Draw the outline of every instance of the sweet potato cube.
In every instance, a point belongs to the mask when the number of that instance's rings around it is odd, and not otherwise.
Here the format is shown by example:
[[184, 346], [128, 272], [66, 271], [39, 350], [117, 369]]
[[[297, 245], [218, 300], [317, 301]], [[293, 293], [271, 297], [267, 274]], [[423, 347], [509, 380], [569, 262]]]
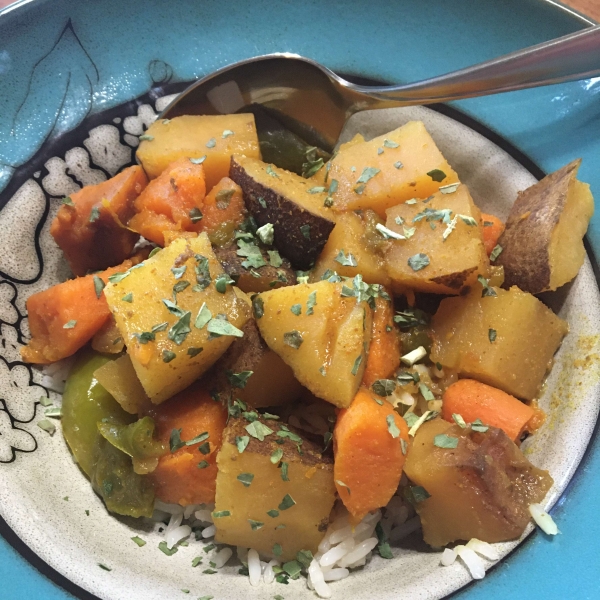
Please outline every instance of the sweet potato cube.
[[458, 294], [466, 287], [475, 284], [478, 275], [488, 276], [489, 262], [485, 249], [479, 224], [480, 213], [473, 201], [466, 186], [461, 184], [451, 193], [436, 192], [430, 200], [407, 204], [400, 204], [388, 210], [386, 228], [408, 239], [393, 240], [386, 254], [386, 265], [396, 293], [406, 289], [445, 294]]
[[431, 359], [457, 371], [462, 376], [472, 378], [502, 390], [521, 399], [530, 400], [538, 395], [545, 375], [550, 367], [554, 355], [568, 329], [567, 324], [535, 297], [514, 287], [509, 290], [493, 288], [495, 295], [482, 297], [481, 286], [477, 286], [468, 296], [443, 299], [431, 323], [433, 342]]
[[198, 159], [207, 156], [203, 163], [206, 176], [206, 187], [208, 192], [219, 180], [229, 175], [230, 159], [234, 153], [260, 159], [260, 150], [253, 114], [231, 114], [229, 115], [189, 115], [176, 117], [168, 120], [158, 120], [150, 126], [146, 132], [146, 137], [139, 145], [136, 155], [150, 179], [158, 177], [173, 161], [183, 157]]
[[[315, 553], [328, 525], [328, 520], [335, 498], [332, 459], [321, 454], [322, 447], [310, 441], [298, 433], [272, 420], [250, 422], [242, 418], [230, 419], [223, 435], [223, 443], [217, 457], [218, 470], [214, 519], [217, 530], [215, 538], [216, 542], [256, 549], [262, 554], [285, 561], [294, 559], [299, 550], [308, 550]], [[251, 433], [257, 425], [265, 435], [262, 441]], [[281, 459], [271, 460], [273, 453], [282, 451]], [[275, 547], [277, 543], [281, 548], [281, 553]], [[250, 442], [243, 448], [243, 441]], [[262, 430], [263, 425], [269, 429]]]
[[133, 165], [110, 179], [99, 184], [87, 186], [70, 196], [72, 204], [63, 204], [59, 209], [50, 229], [51, 234], [65, 255], [73, 273], [78, 276], [84, 276], [87, 272], [102, 270], [119, 264], [129, 257], [139, 236], [125, 227], [129, 219], [134, 213], [134, 201], [146, 186], [147, 179], [141, 167]]
[[342, 211], [371, 208], [383, 218], [387, 209], [412, 198], [426, 198], [438, 191], [439, 187], [457, 182], [458, 176], [444, 158], [422, 122], [412, 121], [397, 129], [366, 142], [361, 142], [344, 145], [327, 166], [328, 172], [326, 186], [335, 180], [338, 184], [337, 190], [333, 195], [333, 210]]

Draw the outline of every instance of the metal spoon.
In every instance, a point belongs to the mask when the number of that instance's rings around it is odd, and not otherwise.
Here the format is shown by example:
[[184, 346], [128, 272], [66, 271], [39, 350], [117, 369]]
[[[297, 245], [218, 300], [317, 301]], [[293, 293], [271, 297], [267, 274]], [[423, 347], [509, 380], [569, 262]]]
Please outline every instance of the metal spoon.
[[594, 26], [578, 32], [530, 47], [504, 56], [444, 75], [405, 85], [376, 87], [351, 84], [314, 60], [288, 53], [266, 55], [245, 60], [225, 67], [201, 79], [187, 88], [162, 112], [161, 118], [190, 114], [230, 114], [250, 104], [259, 104], [277, 112], [287, 126], [311, 143], [331, 152], [347, 119], [353, 114], [362, 110], [434, 103], [499, 93], [600, 76], [600, 26]]

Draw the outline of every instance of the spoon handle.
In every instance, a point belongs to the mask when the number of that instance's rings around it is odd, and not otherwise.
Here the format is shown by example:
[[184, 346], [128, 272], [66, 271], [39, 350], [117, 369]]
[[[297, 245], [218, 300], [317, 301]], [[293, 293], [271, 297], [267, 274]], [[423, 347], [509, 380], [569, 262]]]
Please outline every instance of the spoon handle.
[[566, 36], [552, 40], [444, 75], [405, 85], [380, 87], [364, 86], [351, 86], [352, 90], [361, 94], [366, 94], [381, 101], [394, 101], [395, 106], [399, 103], [413, 104], [424, 104], [449, 101], [529, 88], [575, 80], [585, 79], [600, 75], [600, 24]]

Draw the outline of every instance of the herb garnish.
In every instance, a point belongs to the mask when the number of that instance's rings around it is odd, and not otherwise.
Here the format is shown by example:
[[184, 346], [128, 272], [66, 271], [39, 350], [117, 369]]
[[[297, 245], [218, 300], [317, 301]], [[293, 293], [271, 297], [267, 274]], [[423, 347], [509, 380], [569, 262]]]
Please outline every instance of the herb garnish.
[[306, 315], [309, 316], [313, 314], [314, 314], [314, 308], [317, 304], [316, 297], [317, 293], [318, 292], [314, 291], [309, 294], [307, 301]]
[[204, 155], [204, 156], [197, 158], [191, 158], [189, 159], [191, 163], [196, 165], [201, 164], [206, 160], [207, 156], [208, 155]]
[[176, 354], [174, 352], [167, 350], [163, 350], [162, 353], [162, 359], [164, 363], [168, 363], [172, 361], [172, 360], [176, 358]]
[[434, 437], [434, 446], [445, 449], [453, 449], [457, 447], [459, 441], [457, 437], [451, 436], [444, 434], [439, 434]]
[[281, 502], [278, 507], [280, 511], [283, 511], [288, 509], [295, 505], [296, 503], [293, 499], [289, 494], [286, 494]]
[[236, 436], [235, 441], [238, 451], [241, 455], [244, 451], [248, 445], [250, 439], [249, 436]]
[[288, 345], [295, 349], [299, 349], [303, 342], [303, 339], [300, 333], [296, 329], [289, 332], [285, 332], [283, 336], [284, 344]]
[[232, 386], [236, 388], [241, 389], [245, 388], [249, 378], [253, 375], [253, 371], [244, 371], [237, 373], [232, 372], [231, 370], [226, 370], [226, 376], [229, 382]]
[[89, 218], [89, 223], [93, 223], [99, 219], [100, 217], [100, 211], [99, 207], [95, 206], [91, 209], [91, 210]]
[[393, 438], [398, 438], [400, 435], [400, 431], [395, 421], [394, 415], [391, 414], [386, 417], [386, 419], [388, 431], [392, 437]]
[[380, 172], [380, 169], [372, 167], [367, 167], [363, 169], [360, 177], [356, 181], [357, 184], [365, 184]]
[[63, 329], [71, 329], [75, 327], [77, 323], [77, 320], [69, 320], [68, 322], [63, 325]]
[[293, 314], [297, 316], [300, 316], [302, 311], [302, 305], [298, 303], [299, 304], [296, 304], [292, 305], [290, 309]]
[[363, 359], [363, 355], [361, 354], [356, 358], [352, 368], [351, 372], [353, 376], [356, 376]]
[[253, 437], [260, 441], [264, 441], [265, 437], [274, 433], [274, 431], [264, 424], [257, 420], [250, 423], [244, 429]]
[[493, 297], [497, 296], [496, 291], [489, 284], [489, 280], [484, 278], [483, 276], [479, 275], [477, 279], [483, 288], [482, 293], [482, 297]]
[[356, 258], [349, 252], [347, 257], [344, 253], [344, 251], [342, 248], [337, 255], [334, 260], [344, 266], [358, 267], [358, 262]]
[[93, 278], [95, 293], [97, 298], [99, 299], [105, 286], [104, 282], [101, 278], [94, 274]]
[[494, 262], [502, 252], [503, 251], [503, 247], [499, 245], [496, 245], [490, 254], [490, 262]]
[[488, 336], [490, 343], [491, 343], [495, 342], [497, 335], [496, 329], [490, 328], [488, 330]]
[[372, 385], [372, 389], [374, 393], [380, 396], [385, 397], [389, 396], [394, 392], [396, 388], [396, 384], [393, 380], [387, 379], [380, 379], [375, 381]]
[[422, 253], [418, 253], [410, 257], [407, 262], [413, 271], [418, 271], [423, 269], [430, 264], [430, 259], [426, 254]]
[[434, 169], [434, 170], [427, 172], [427, 174], [433, 181], [438, 182], [442, 182], [446, 177], [446, 175], [442, 170], [438, 169]]
[[250, 486], [254, 478], [254, 474], [250, 473], [242, 473], [237, 476], [237, 480], [241, 482], [246, 488]]
[[206, 147], [209, 148], [214, 148], [216, 145], [216, 140], [213, 136], [206, 144]]

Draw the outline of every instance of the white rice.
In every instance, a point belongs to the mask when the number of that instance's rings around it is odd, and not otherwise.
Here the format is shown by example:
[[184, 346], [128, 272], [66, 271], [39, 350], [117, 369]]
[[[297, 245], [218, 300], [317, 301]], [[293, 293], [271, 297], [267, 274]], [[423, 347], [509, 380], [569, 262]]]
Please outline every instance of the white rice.
[[[329, 526], [307, 570], [307, 586], [321, 598], [332, 598], [332, 590], [330, 584], [350, 576], [353, 569], [361, 568], [368, 564], [379, 542], [375, 530], [379, 523], [386, 539], [392, 544], [403, 539], [420, 528], [420, 521], [412, 506], [403, 499], [402, 491], [407, 482], [403, 474], [399, 490], [384, 509], [367, 514], [359, 524], [352, 526], [347, 510], [339, 503], [334, 509]], [[188, 539], [190, 543], [204, 545], [213, 541], [216, 530], [212, 517], [213, 505], [193, 505], [185, 507], [175, 504], [169, 504], [156, 500], [153, 520], [160, 522], [160, 530], [170, 550]], [[445, 549], [441, 555], [441, 566], [452, 566], [458, 557], [475, 580], [485, 577], [486, 564], [484, 558], [490, 561], [498, 560], [499, 556], [494, 546], [473, 538], [467, 544]], [[276, 581], [277, 569], [281, 567], [281, 562], [271, 557], [261, 557], [256, 549], [236, 547], [237, 559], [247, 568], [250, 586], [271, 585]], [[224, 545], [216, 546], [207, 552], [212, 568], [222, 569], [234, 555], [233, 548]]]
[[64, 393], [65, 384], [75, 360], [75, 356], [72, 356], [42, 367], [41, 372], [42, 376], [40, 384], [44, 387], [60, 394]]

